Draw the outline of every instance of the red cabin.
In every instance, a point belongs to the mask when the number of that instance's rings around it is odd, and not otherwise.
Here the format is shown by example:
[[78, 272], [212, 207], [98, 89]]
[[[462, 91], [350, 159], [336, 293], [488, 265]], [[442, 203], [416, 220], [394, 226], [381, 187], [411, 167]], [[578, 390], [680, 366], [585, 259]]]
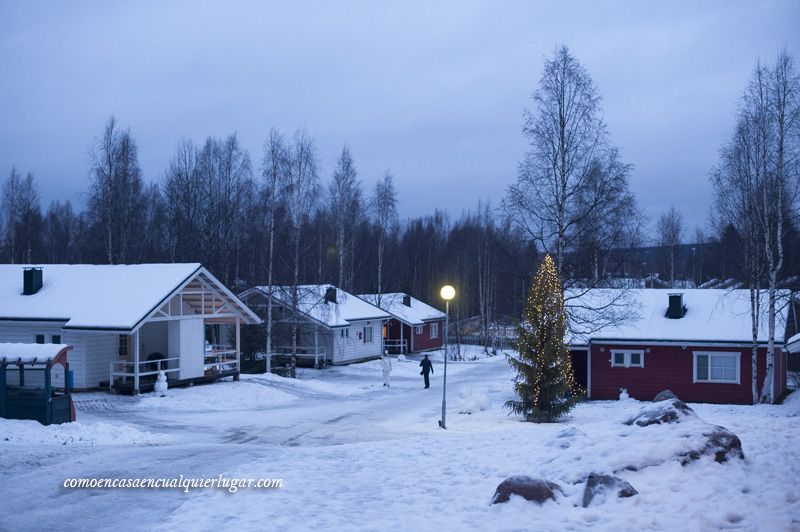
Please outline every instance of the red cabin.
[[391, 353], [414, 353], [442, 348], [443, 342], [445, 313], [405, 293], [389, 293], [387, 294], [363, 294], [359, 296], [390, 314], [391, 318], [384, 326], [383, 335], [385, 348]]
[[[658, 392], [668, 388], [684, 401], [695, 402], [748, 404], [753, 403], [752, 384], [752, 343], [749, 290], [688, 289], [684, 290], [656, 289], [619, 290], [593, 289], [575, 296], [569, 303], [577, 310], [573, 322], [573, 329], [585, 328], [590, 332], [575, 335], [572, 340], [573, 366], [577, 380], [585, 389], [590, 399], [617, 399], [624, 388], [631, 397], [640, 400], [652, 400]], [[783, 300], [776, 322], [774, 361], [774, 377], [771, 383], [773, 401], [778, 400], [786, 393], [787, 371], [787, 356], [784, 346], [788, 308]], [[764, 298], [757, 345], [757, 381], [760, 390], [765, 376], [768, 333]], [[779, 298], [788, 301], [789, 293], [780, 290]]]

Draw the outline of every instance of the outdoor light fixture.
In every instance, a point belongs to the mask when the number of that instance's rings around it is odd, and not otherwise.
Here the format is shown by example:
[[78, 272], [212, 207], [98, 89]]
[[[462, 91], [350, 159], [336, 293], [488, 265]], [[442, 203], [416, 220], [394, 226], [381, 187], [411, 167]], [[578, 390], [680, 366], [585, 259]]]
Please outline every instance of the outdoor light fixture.
[[447, 362], [449, 353], [448, 348], [449, 324], [449, 303], [454, 298], [456, 293], [454, 287], [450, 285], [446, 285], [441, 288], [440, 294], [446, 303], [446, 318], [444, 336], [444, 343], [445, 347], [444, 352], [444, 364], [443, 387], [442, 410], [442, 415], [438, 425], [442, 428], [446, 430], [446, 389], [447, 367]]

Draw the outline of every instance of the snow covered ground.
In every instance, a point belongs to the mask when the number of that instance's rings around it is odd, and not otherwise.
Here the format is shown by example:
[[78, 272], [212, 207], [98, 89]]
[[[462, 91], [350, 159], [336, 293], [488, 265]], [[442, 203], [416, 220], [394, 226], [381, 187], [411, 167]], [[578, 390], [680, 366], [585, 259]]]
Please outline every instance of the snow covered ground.
[[[564, 422], [547, 425], [525, 424], [508, 415], [501, 405], [512, 396], [510, 369], [502, 356], [448, 364], [448, 431], [437, 428], [441, 405], [441, 354], [436, 354], [432, 389], [423, 390], [417, 357], [394, 362], [391, 389], [383, 388], [379, 361], [324, 370], [302, 370], [298, 381], [269, 376], [243, 376], [241, 381], [167, 391], [167, 396], [122, 397], [99, 393], [77, 395], [78, 423], [44, 428], [34, 422], [0, 420], [0, 489], [6, 510], [0, 513], [0, 530], [122, 528], [129, 530], [398, 530], [748, 530], [800, 530], [800, 391], [778, 406], [690, 405], [702, 420], [729, 428], [741, 438], [746, 460], [718, 465], [708, 457], [682, 467], [673, 456], [697, 440], [696, 419], [674, 425], [630, 426], [621, 423], [649, 404], [632, 400], [581, 403]], [[282, 489], [242, 489], [233, 494], [223, 489], [79, 490], [62, 488], [63, 480], [74, 477], [180, 477], [282, 478]], [[515, 497], [507, 504], [489, 505], [496, 486], [507, 477], [520, 474], [546, 478], [563, 486], [564, 496], [540, 506]], [[581, 505], [585, 477], [591, 472], [613, 473], [631, 483], [640, 494], [630, 498], [610, 499], [584, 509]]]

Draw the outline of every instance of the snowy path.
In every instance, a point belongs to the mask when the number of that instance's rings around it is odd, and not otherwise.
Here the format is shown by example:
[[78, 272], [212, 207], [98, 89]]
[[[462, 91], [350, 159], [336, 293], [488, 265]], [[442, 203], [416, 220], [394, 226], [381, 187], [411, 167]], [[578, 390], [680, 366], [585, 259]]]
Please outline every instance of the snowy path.
[[[684, 468], [668, 457], [672, 445], [679, 445], [687, 435], [649, 432], [620, 425], [619, 421], [642, 406], [637, 401], [584, 403], [563, 423], [548, 425], [523, 424], [507, 416], [501, 404], [511, 396], [510, 371], [502, 356], [448, 365], [448, 431], [437, 428], [441, 405], [441, 364], [437, 363], [432, 389], [424, 390], [416, 361], [396, 362], [391, 390], [381, 386], [378, 362], [319, 371], [306, 370], [298, 381], [268, 376], [246, 376], [241, 382], [174, 390], [166, 397], [129, 398], [97, 394], [79, 395], [79, 423], [70, 427], [42, 427], [21, 422], [0, 422], [0, 490], [7, 507], [25, 511], [0, 513], [0, 530], [103, 528], [123, 527], [133, 530], [287, 529], [292, 530], [378, 530], [404, 528], [412, 530], [578, 530], [582, 529], [653, 530], [740, 528], [751, 530], [800, 530], [800, 497], [794, 483], [800, 476], [798, 397], [784, 405], [755, 407], [691, 405], [704, 420], [728, 427], [740, 436], [749, 461], [739, 464], [698, 463]], [[285, 487], [274, 490], [245, 489], [233, 494], [220, 490], [68, 490], [61, 487], [64, 477], [176, 477], [180, 476], [282, 478]], [[620, 473], [640, 491], [638, 496], [584, 509], [577, 505], [582, 489], [581, 479], [591, 470], [610, 471], [631, 463], [653, 465], [637, 472]], [[516, 499], [505, 505], [488, 505], [497, 483], [513, 474], [543, 475], [563, 485], [566, 497], [540, 507]], [[459, 392], [466, 387], [489, 400], [490, 408], [469, 416], [458, 414]]]

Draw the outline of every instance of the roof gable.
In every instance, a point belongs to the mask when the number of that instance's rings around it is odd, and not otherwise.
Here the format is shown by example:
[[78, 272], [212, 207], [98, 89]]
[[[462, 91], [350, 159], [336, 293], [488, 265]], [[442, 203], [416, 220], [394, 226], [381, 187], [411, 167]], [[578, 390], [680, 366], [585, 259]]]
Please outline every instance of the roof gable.
[[[32, 295], [22, 295], [23, 265], [0, 265], [0, 319], [21, 321], [28, 320], [64, 321], [64, 328], [88, 329], [132, 330], [144, 319], [153, 313], [171, 294], [205, 269], [198, 263], [178, 264], [96, 265], [35, 265], [43, 269], [43, 286], [37, 293]], [[242, 308], [243, 314], [252, 313], [231, 294]]]

